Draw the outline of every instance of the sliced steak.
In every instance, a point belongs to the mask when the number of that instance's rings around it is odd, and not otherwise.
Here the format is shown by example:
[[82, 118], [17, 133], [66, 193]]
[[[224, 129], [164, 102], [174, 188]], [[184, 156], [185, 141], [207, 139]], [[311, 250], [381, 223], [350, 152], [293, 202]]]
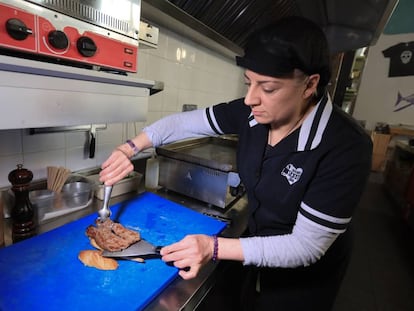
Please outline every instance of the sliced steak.
[[97, 226], [89, 226], [86, 230], [86, 235], [91, 238], [95, 240], [96, 244], [100, 247], [105, 250], [112, 251], [118, 251], [122, 250], [126, 248], [132, 244], [140, 240], [140, 236], [139, 233], [124, 227], [121, 224], [112, 222], [111, 220], [108, 220], [103, 223], [97, 222]]
[[140, 234], [137, 232], [126, 228], [120, 224], [118, 223], [113, 223], [112, 227], [111, 227], [113, 232], [117, 235], [125, 240], [129, 243], [129, 245], [133, 244], [137, 242], [141, 239]]

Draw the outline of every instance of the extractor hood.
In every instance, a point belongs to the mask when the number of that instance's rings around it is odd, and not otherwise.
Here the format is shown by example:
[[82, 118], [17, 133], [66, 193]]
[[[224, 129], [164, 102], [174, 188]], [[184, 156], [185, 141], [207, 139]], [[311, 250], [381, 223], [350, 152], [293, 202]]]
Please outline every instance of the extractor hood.
[[332, 53], [345, 52], [375, 44], [399, 0], [210, 0], [206, 1], [192, 0], [142, 0], [142, 6], [141, 17], [149, 21], [182, 33], [197, 42], [208, 46], [231, 57], [241, 54], [249, 34], [257, 28], [286, 16], [294, 15], [305, 16], [320, 25], [324, 30], [328, 38]]

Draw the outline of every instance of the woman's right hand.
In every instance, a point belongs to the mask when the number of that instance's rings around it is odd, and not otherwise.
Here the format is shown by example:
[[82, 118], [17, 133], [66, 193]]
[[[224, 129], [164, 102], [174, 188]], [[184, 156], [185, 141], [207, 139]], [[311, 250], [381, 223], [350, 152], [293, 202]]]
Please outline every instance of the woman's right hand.
[[133, 171], [134, 167], [127, 155], [119, 146], [118, 148], [114, 150], [110, 156], [101, 166], [102, 171], [100, 172], [100, 176], [99, 180], [106, 185], [112, 185], [119, 181], [129, 174], [129, 173]]

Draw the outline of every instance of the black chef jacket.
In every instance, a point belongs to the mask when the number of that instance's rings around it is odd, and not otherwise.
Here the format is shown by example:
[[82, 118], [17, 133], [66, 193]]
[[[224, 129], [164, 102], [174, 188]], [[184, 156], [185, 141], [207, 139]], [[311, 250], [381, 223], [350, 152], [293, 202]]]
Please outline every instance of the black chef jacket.
[[[365, 185], [371, 165], [372, 141], [359, 124], [337, 106], [333, 106], [329, 98], [323, 97], [297, 130], [293, 132], [273, 147], [267, 145], [269, 126], [257, 123], [251, 114], [250, 108], [244, 104], [244, 99], [239, 99], [207, 108], [206, 113], [211, 127], [219, 134], [239, 134], [239, 142], [237, 160], [237, 168], [248, 195], [249, 220], [248, 224], [249, 234], [257, 236], [279, 235], [291, 233], [298, 213], [327, 231], [340, 233], [340, 235], [323, 257], [314, 265], [289, 269], [261, 269], [262, 288], [271, 288], [271, 297], [276, 297], [275, 291], [284, 291], [288, 287], [294, 287], [301, 283], [301, 287], [310, 289], [309, 296], [313, 297], [335, 295], [346, 268], [345, 261], [349, 258], [350, 246], [348, 227]], [[291, 305], [291, 310], [302, 309], [291, 304], [295, 300], [300, 307], [313, 306], [307, 301], [298, 299], [297, 291], [283, 294], [279, 301], [287, 300], [286, 305]], [[315, 303], [314, 307], [324, 309], [324, 304]], [[318, 293], [313, 292], [314, 288], [324, 288]], [[320, 284], [315, 284], [315, 279], [320, 280]], [[332, 292], [324, 294], [325, 289]]]

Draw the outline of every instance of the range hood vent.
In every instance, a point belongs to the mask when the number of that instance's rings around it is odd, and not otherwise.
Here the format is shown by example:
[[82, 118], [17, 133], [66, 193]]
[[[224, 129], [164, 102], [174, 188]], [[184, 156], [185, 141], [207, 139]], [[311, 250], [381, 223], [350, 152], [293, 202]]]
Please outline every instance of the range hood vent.
[[[399, 0], [261, 0], [210, 0], [206, 1], [190, 0], [142, 0], [142, 18], [180, 32], [186, 31], [190, 38], [205, 44], [213, 40], [212, 47], [217, 50], [221, 49], [214, 45], [219, 44], [227, 50], [227, 55], [232, 56], [241, 54], [249, 35], [257, 28], [286, 16], [296, 15], [307, 17], [320, 25], [325, 31], [329, 40], [332, 53], [345, 52], [375, 44]], [[203, 35], [203, 39], [198, 38], [193, 32]], [[168, 17], [174, 19], [168, 21]], [[154, 9], [159, 10], [156, 14]]]

